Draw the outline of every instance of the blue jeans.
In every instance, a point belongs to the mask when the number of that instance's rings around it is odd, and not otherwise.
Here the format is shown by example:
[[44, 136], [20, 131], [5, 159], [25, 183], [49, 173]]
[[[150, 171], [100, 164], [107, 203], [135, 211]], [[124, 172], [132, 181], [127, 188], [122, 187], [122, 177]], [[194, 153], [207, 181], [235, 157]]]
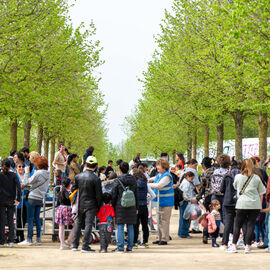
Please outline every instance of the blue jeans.
[[260, 242], [260, 235], [262, 238], [263, 243], [265, 239], [264, 225], [264, 221], [258, 221], [260, 222], [256, 222], [255, 225], [255, 238], [257, 243]]
[[[124, 251], [124, 225], [126, 224], [118, 224], [117, 227], [117, 246], [119, 250]], [[132, 250], [133, 246], [134, 238], [134, 229], [133, 224], [127, 224], [128, 240], [127, 248], [128, 250]]]
[[179, 211], [180, 209], [179, 223], [178, 236], [183, 237], [188, 237], [189, 235], [189, 227], [190, 223], [189, 220], [185, 220], [183, 217], [185, 210], [188, 204], [187, 200], [180, 203]]
[[268, 243], [266, 242], [266, 245], [267, 243], [269, 248], [270, 246], [270, 214], [268, 211], [266, 218], [268, 219], [266, 219], [267, 221], [265, 225], [266, 229], [266, 232], [265, 241], [269, 241], [268, 242]]
[[37, 235], [37, 239], [41, 237], [41, 227], [40, 212], [41, 206], [36, 205], [32, 204], [30, 200], [29, 199], [27, 206], [27, 212], [28, 230], [27, 239], [31, 241], [32, 241], [33, 234], [34, 220], [36, 224]]

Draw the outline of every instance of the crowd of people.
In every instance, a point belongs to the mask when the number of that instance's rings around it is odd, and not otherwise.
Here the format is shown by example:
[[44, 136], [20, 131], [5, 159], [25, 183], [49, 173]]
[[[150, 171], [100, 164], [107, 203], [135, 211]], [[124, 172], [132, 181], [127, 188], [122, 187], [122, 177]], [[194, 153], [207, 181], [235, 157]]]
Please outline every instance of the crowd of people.
[[[213, 248], [219, 247], [224, 251], [234, 253], [243, 246], [245, 253], [251, 253], [251, 247], [264, 248], [270, 253], [270, 205], [270, 184], [265, 168], [262, 169], [260, 158], [256, 156], [239, 162], [225, 154], [218, 156], [216, 160], [205, 156], [198, 171], [198, 160], [192, 159], [186, 162], [183, 153], [176, 153], [176, 164], [170, 164], [168, 153], [161, 153], [160, 158], [150, 166], [142, 161], [140, 153], [129, 163], [117, 159], [115, 168], [113, 161], [109, 160], [107, 166], [98, 167], [98, 162], [94, 154], [94, 147], [90, 145], [82, 158], [82, 164], [78, 163], [78, 154], [70, 154], [62, 142], [52, 162], [55, 174], [54, 185], [57, 195], [57, 208], [55, 212], [55, 222], [58, 226], [60, 246], [61, 250], [71, 249], [75, 251], [79, 250], [81, 230], [84, 229], [81, 252], [96, 252], [90, 247], [93, 225], [97, 219], [100, 239], [100, 253], [106, 253], [112, 237], [117, 232], [115, 237], [117, 247], [112, 251], [118, 253], [129, 252], [138, 247], [149, 248], [149, 232], [155, 229], [152, 214], [153, 209], [157, 208], [157, 238], [152, 245], [168, 245], [171, 239], [170, 232], [170, 221], [173, 208], [179, 209], [179, 219], [178, 238], [190, 239], [192, 234], [202, 233], [202, 243], [207, 244], [210, 238]], [[36, 244], [41, 245], [41, 226], [40, 211], [50, 183], [49, 165], [47, 158], [36, 152], [31, 152], [26, 147], [19, 152], [13, 151], [8, 158], [4, 158], [1, 163], [0, 182], [0, 247], [6, 244], [12, 248], [15, 242], [22, 246]], [[16, 235], [14, 235], [14, 216], [16, 212]], [[36, 241], [33, 242], [34, 224], [36, 228]], [[142, 241], [139, 240], [140, 224], [142, 228]], [[270, 167], [270, 159], [262, 165]], [[27, 222], [27, 236], [25, 239], [24, 230]], [[70, 231], [67, 239], [65, 239], [66, 229]], [[8, 229], [8, 236], [4, 235], [6, 225]], [[221, 238], [221, 245], [217, 244]]]

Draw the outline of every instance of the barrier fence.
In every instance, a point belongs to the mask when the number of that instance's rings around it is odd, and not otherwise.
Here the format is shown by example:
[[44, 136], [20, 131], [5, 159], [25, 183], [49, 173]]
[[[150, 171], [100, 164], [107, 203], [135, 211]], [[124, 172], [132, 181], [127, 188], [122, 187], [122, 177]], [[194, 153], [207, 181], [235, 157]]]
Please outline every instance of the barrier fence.
[[[42, 235], [50, 235], [55, 236], [59, 230], [57, 225], [55, 222], [55, 214], [57, 206], [57, 190], [61, 190], [61, 186], [50, 186], [49, 189], [50, 192], [45, 194], [43, 198], [43, 206], [42, 204], [40, 215], [42, 223], [41, 232]], [[21, 201], [21, 208], [20, 212], [16, 206], [15, 211], [15, 231], [27, 231], [27, 227], [23, 226], [24, 224], [27, 207], [25, 207], [27, 204], [27, 199], [25, 195], [23, 195]], [[159, 232], [160, 214], [161, 214], [159, 205], [160, 199], [160, 195], [158, 190], [157, 199], [156, 211], [157, 227], [156, 231], [150, 228], [149, 232], [156, 234]], [[96, 217], [93, 227], [93, 232], [98, 232], [98, 221]], [[19, 217], [21, 220], [22, 227], [18, 227], [17, 220]], [[25, 191], [29, 191], [28, 187], [22, 188], [22, 194], [25, 194]], [[65, 231], [72, 231], [68, 227]], [[36, 228], [34, 225], [34, 233], [36, 232]], [[49, 229], [49, 225], [51, 225], [51, 229]], [[152, 214], [151, 216], [151, 223], [152, 221]], [[19, 213], [21, 215], [18, 215], [18, 211]], [[142, 238], [142, 231], [141, 236]], [[84, 230], [81, 231], [84, 232]], [[27, 219], [26, 222], [27, 224]], [[16, 232], [15, 235], [16, 237]]]

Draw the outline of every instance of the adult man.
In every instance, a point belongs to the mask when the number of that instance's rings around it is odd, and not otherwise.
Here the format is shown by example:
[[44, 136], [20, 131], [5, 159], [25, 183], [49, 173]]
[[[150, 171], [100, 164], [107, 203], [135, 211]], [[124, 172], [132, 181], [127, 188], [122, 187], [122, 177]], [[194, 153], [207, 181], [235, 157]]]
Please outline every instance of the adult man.
[[105, 176], [108, 177], [110, 172], [112, 171], [113, 173], [114, 171], [113, 167], [112, 169], [113, 165], [113, 161], [111, 160], [109, 160], [108, 163], [108, 165], [105, 172]]
[[73, 246], [72, 250], [77, 251], [78, 249], [80, 236], [81, 232], [82, 224], [85, 223], [85, 230], [83, 242], [81, 252], [96, 252], [89, 247], [93, 224], [96, 214], [100, 207], [102, 202], [102, 195], [101, 182], [95, 173], [98, 165], [97, 160], [94, 156], [89, 156], [86, 161], [85, 165], [86, 167], [85, 171], [75, 176], [75, 182], [72, 188], [72, 192], [78, 189], [79, 194], [78, 215], [76, 222], [74, 236]]
[[29, 152], [30, 154], [29, 148], [25, 147], [23, 147], [20, 151], [24, 156], [25, 160], [25, 164], [28, 166], [30, 166], [31, 163], [29, 159], [30, 157]]
[[[116, 213], [117, 235], [117, 249], [113, 252], [124, 252], [124, 229], [125, 223], [127, 226], [128, 238], [128, 242], [126, 251], [131, 252], [133, 247], [134, 235], [134, 226], [137, 222], [138, 199], [137, 194], [137, 185], [136, 178], [128, 173], [129, 169], [129, 164], [126, 162], [121, 162], [119, 165], [120, 176], [114, 181], [114, 185], [112, 191], [112, 203], [114, 207]], [[129, 207], [123, 207], [121, 204], [121, 200], [123, 192], [125, 187], [127, 187], [134, 192], [136, 203], [136, 205]]]
[[89, 146], [88, 150], [87, 148], [85, 154], [83, 155], [82, 162], [83, 163], [86, 161], [89, 156], [93, 156], [94, 148], [93, 146]]
[[61, 178], [63, 178], [67, 175], [65, 175], [66, 167], [66, 160], [65, 151], [65, 147], [64, 143], [60, 143], [58, 146], [59, 150], [56, 154], [53, 163], [54, 168], [55, 166], [55, 170], [61, 170], [62, 173]]

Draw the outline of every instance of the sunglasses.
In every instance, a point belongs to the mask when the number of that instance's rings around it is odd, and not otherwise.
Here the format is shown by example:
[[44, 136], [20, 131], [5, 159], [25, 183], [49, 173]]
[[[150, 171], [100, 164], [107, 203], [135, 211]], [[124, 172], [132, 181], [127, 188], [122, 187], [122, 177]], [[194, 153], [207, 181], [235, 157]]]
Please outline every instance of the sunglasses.
[[25, 168], [25, 166], [16, 166], [19, 168]]

